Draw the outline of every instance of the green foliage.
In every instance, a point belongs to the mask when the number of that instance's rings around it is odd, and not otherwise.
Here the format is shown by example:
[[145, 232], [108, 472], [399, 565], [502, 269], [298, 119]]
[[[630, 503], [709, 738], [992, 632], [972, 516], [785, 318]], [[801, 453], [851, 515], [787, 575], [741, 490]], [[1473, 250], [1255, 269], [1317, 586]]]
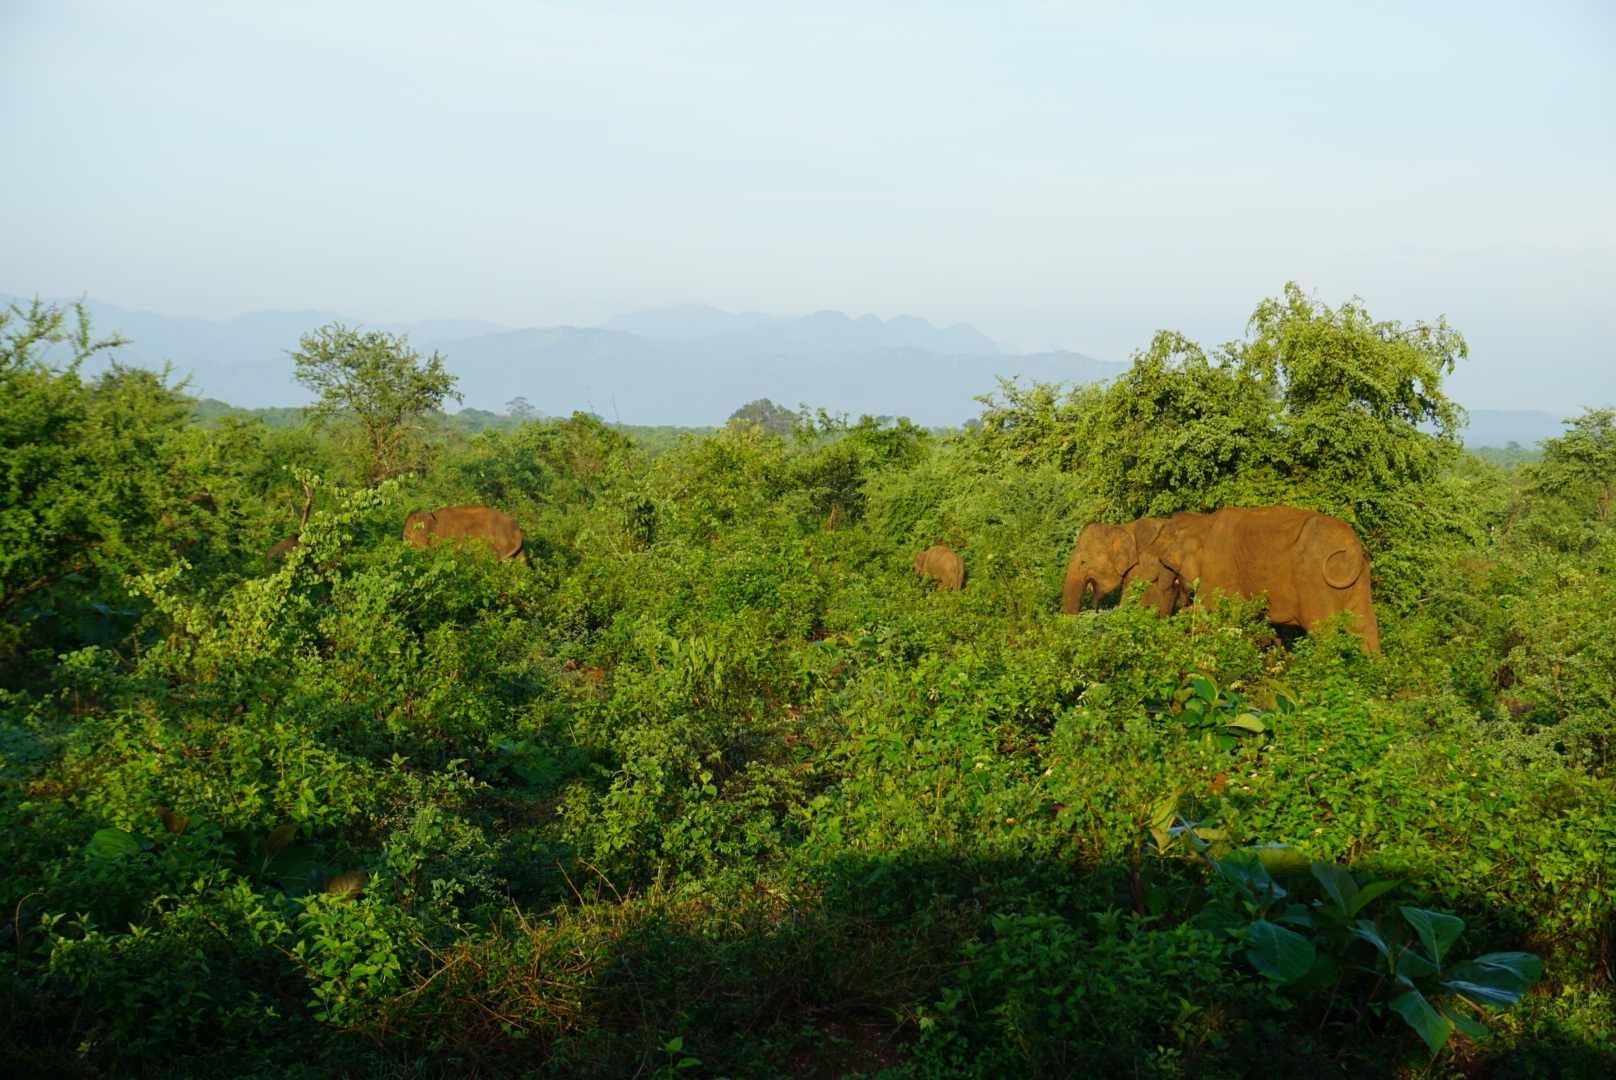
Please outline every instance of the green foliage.
[[[472, 417], [431, 434], [410, 429], [437, 408], [375, 413], [399, 438], [389, 465], [351, 429], [231, 415], [190, 423], [189, 403], [154, 377], [119, 370], [81, 382], [73, 362], [97, 341], [68, 311], [13, 310], [6, 423], [14, 576], [57, 574], [0, 613], [10, 645], [0, 715], [0, 1062], [17, 1075], [965, 1076], [1600, 1076], [1616, 1047], [1609, 965], [1616, 839], [1611, 769], [1616, 721], [1616, 550], [1601, 508], [1603, 413], [1580, 418], [1537, 464], [1507, 471], [1455, 449], [1459, 412], [1439, 391], [1464, 346], [1447, 327], [1376, 323], [1354, 302], [1332, 311], [1292, 290], [1258, 308], [1244, 340], [1211, 352], [1166, 333], [1111, 387], [1007, 389], [980, 432], [935, 437], [905, 421], [800, 410], [788, 430], [741, 422], [704, 432], [617, 428], [592, 417]], [[1258, 599], [1161, 617], [1126, 598], [1074, 617], [1059, 614], [1062, 575], [1080, 527], [1145, 511], [1285, 500], [1343, 515], [1371, 550], [1385, 654], [1367, 657], [1348, 634], [1274, 640]], [[460, 503], [494, 505], [521, 523], [529, 562], [399, 541], [407, 510]], [[401, 342], [331, 330], [329, 371], [432, 369]], [[963, 554], [967, 587], [947, 594], [916, 586], [912, 555], [939, 541]], [[402, 461], [417, 474], [373, 482]]]
[[186, 420], [187, 400], [161, 376], [116, 365], [88, 383], [79, 374], [84, 361], [123, 342], [116, 337], [96, 340], [82, 304], [64, 308], [35, 301], [26, 308], [13, 303], [0, 313], [0, 616], [0, 656], [11, 653], [31, 638], [42, 645], [101, 613], [118, 613], [128, 606], [119, 586], [123, 574], [163, 565], [200, 515], [185, 496], [201, 493], [179, 452], [176, 433]]
[[[1183, 725], [1190, 737], [1198, 737], [1205, 746], [1226, 752], [1234, 750], [1242, 741], [1250, 741], [1256, 748], [1265, 745], [1273, 736], [1274, 716], [1266, 716], [1263, 710], [1249, 706], [1244, 697], [1220, 689], [1212, 677], [1200, 674], [1184, 674], [1157, 712], [1164, 718], [1173, 718]], [[1275, 703], [1274, 714], [1293, 712], [1299, 704], [1294, 694], [1282, 686], [1268, 687], [1268, 695]]]

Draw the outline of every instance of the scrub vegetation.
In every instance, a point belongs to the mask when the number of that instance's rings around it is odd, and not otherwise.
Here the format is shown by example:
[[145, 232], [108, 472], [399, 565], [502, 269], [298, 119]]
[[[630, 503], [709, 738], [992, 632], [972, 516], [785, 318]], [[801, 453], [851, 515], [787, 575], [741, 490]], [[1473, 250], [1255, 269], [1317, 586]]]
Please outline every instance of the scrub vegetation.
[[[1356, 301], [1330, 309], [1294, 288], [1258, 306], [1242, 340], [1213, 350], [1164, 332], [1115, 383], [1071, 388], [1006, 382], [966, 432], [782, 409], [647, 446], [588, 415], [467, 429], [442, 422], [453, 379], [402, 341], [329, 327], [300, 354], [322, 400], [307, 424], [194, 411], [182, 387], [144, 370], [79, 371], [103, 343], [73, 308], [13, 306], [0, 321], [0, 1066], [12, 1076], [109, 1077], [1253, 1077], [1603, 1077], [1616, 1054], [1616, 530], [1616, 413], [1589, 410], [1531, 460], [1506, 466], [1461, 452], [1463, 413], [1441, 389], [1466, 347], [1452, 327], [1377, 322]], [[1351, 523], [1369, 551], [1384, 655], [1366, 656], [1349, 632], [1274, 635], [1256, 599], [1158, 617], [1123, 595], [1074, 617], [1060, 614], [1062, 576], [1084, 523], [1274, 502], [1318, 509]], [[521, 523], [526, 561], [400, 540], [412, 510], [490, 505]], [[964, 556], [965, 588], [943, 593], [913, 577], [914, 554], [939, 542]]]

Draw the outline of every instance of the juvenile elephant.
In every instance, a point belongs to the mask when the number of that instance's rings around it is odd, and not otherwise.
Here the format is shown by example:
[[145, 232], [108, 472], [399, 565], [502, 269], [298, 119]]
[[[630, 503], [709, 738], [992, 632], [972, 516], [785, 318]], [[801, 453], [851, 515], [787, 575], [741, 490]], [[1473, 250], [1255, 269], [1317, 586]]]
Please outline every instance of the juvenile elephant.
[[1205, 598], [1218, 591], [1247, 597], [1266, 593], [1270, 622], [1311, 630], [1341, 611], [1352, 612], [1354, 630], [1361, 635], [1366, 651], [1379, 653], [1378, 625], [1372, 608], [1369, 561], [1355, 532], [1345, 521], [1321, 513], [1285, 506], [1226, 508], [1207, 515], [1184, 512], [1174, 513], [1159, 530], [1149, 549], [1162, 564]]
[[938, 591], [958, 592], [962, 587], [964, 574], [963, 562], [961, 556], [946, 545], [937, 544], [915, 555], [914, 570], [917, 579], [936, 578]]
[[275, 561], [287, 555], [293, 550], [300, 546], [300, 539], [296, 536], [282, 539], [267, 550], [264, 560], [266, 574], [270, 571]]
[[467, 539], [484, 539], [489, 541], [497, 557], [503, 562], [523, 554], [524, 538], [515, 520], [502, 512], [483, 506], [446, 507], [432, 512], [421, 511], [408, 515], [403, 530], [403, 540], [418, 546], [423, 546], [453, 540], [457, 547], [464, 547]]
[[1165, 519], [1144, 518], [1123, 526], [1091, 522], [1081, 530], [1069, 564], [1063, 590], [1063, 613], [1076, 615], [1081, 609], [1084, 596], [1092, 587], [1094, 607], [1098, 608], [1101, 599], [1122, 584], [1125, 588], [1140, 580], [1150, 583], [1141, 600], [1145, 605], [1156, 608], [1162, 615], [1170, 615], [1181, 590], [1174, 574], [1163, 566], [1150, 548], [1165, 523]]

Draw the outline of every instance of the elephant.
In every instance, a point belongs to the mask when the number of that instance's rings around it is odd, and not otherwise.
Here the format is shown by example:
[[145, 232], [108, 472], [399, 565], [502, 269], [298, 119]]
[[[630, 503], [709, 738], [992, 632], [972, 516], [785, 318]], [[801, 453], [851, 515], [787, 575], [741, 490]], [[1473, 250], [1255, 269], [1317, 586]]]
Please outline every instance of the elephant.
[[960, 555], [946, 545], [938, 544], [914, 555], [914, 572], [917, 579], [936, 578], [938, 591], [958, 592], [963, 587], [964, 567]]
[[1069, 564], [1064, 584], [1062, 609], [1065, 614], [1077, 614], [1081, 609], [1084, 596], [1092, 587], [1094, 608], [1099, 608], [1100, 599], [1121, 585], [1126, 587], [1141, 579], [1149, 583], [1141, 602], [1156, 609], [1164, 616], [1171, 614], [1175, 600], [1182, 596], [1182, 590], [1175, 574], [1162, 565], [1150, 549], [1166, 519], [1144, 518], [1123, 526], [1091, 522], [1081, 530]]
[[288, 554], [300, 545], [300, 537], [293, 536], [282, 540], [273, 545], [267, 552], [264, 560], [266, 573], [270, 571], [273, 564], [276, 560]]
[[1353, 613], [1353, 628], [1362, 638], [1366, 652], [1380, 653], [1378, 627], [1372, 606], [1369, 561], [1356, 532], [1344, 521], [1318, 512], [1280, 505], [1255, 508], [1224, 508], [1208, 515], [1179, 511], [1166, 520], [1149, 546], [1150, 552], [1205, 604], [1216, 591], [1246, 597], [1266, 593], [1270, 623], [1297, 626], [1310, 631], [1341, 611]]
[[408, 515], [403, 530], [403, 540], [417, 546], [424, 546], [453, 539], [458, 547], [463, 547], [468, 539], [487, 539], [501, 562], [524, 555], [524, 537], [516, 521], [502, 512], [484, 506], [461, 506], [443, 508], [433, 512], [421, 511]]

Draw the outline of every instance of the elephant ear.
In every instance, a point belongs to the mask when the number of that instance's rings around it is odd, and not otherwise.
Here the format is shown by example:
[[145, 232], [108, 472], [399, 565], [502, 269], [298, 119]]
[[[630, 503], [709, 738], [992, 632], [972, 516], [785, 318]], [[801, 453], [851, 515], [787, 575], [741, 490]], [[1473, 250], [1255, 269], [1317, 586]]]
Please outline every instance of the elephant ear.
[[1336, 589], [1347, 589], [1356, 583], [1362, 572], [1364, 560], [1357, 552], [1344, 548], [1331, 552], [1323, 561], [1323, 576], [1329, 586]]
[[1128, 528], [1135, 541], [1140, 552], [1147, 550], [1157, 541], [1166, 523], [1165, 519], [1151, 518], [1143, 518], [1132, 523]]
[[1127, 572], [1139, 562], [1140, 546], [1131, 530], [1123, 528], [1117, 530], [1112, 545], [1113, 552], [1117, 560], [1115, 569], [1119, 576], [1125, 576]]

